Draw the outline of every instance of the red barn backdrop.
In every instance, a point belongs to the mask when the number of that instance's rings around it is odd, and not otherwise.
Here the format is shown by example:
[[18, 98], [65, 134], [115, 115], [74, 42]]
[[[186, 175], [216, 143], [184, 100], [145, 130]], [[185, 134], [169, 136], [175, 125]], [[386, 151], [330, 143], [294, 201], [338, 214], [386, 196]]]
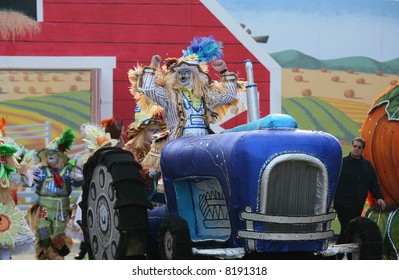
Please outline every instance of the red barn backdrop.
[[[229, 70], [238, 73], [240, 78], [246, 80], [244, 61], [250, 59], [254, 66], [255, 79], [259, 92], [260, 115], [265, 116], [272, 111], [279, 112], [279, 101], [275, 101], [275, 110], [271, 109], [271, 95], [278, 96], [279, 82], [278, 68], [252, 39], [224, 10], [216, 1], [184, 0], [85, 0], [38, 0], [42, 5], [42, 10], [37, 12], [42, 14], [42, 22], [39, 18], [41, 29], [40, 33], [30, 36], [16, 37], [14, 41], [1, 38], [0, 53], [1, 57], [45, 57], [50, 60], [57, 57], [69, 57], [76, 59], [103, 57], [115, 58], [115, 67], [112, 71], [112, 85], [108, 91], [100, 90], [100, 102], [103, 106], [98, 115], [101, 120], [112, 116], [117, 119], [123, 119], [125, 126], [133, 120], [134, 103], [128, 89], [130, 84], [127, 78], [127, 71], [138, 63], [148, 65], [153, 54], [158, 54], [164, 57], [180, 57], [194, 36], [206, 36], [213, 35], [217, 41], [222, 41], [224, 46], [225, 60]], [[228, 128], [247, 122], [247, 117], [245, 112], [225, 122], [221, 127]], [[275, 92], [271, 93], [271, 73], [267, 66], [268, 61], [272, 64], [276, 73]], [[10, 68], [21, 67], [11, 63], [6, 64]], [[217, 78], [216, 74], [211, 71], [211, 78]], [[106, 95], [112, 100], [106, 101]], [[62, 69], [66, 65], [58, 65]]]

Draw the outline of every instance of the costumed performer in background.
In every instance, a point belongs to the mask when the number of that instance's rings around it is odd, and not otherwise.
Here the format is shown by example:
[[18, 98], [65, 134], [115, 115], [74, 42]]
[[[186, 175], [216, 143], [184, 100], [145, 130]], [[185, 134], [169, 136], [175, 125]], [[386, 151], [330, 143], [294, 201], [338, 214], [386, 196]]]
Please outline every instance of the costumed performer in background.
[[[99, 149], [105, 147], [114, 147], [120, 143], [118, 139], [120, 136], [114, 135], [115, 139], [113, 139], [110, 133], [105, 131], [105, 127], [95, 124], [89, 123], [85, 123], [80, 126], [80, 131], [84, 141], [87, 145], [87, 152], [81, 155], [81, 166], [82, 168], [89, 158]], [[88, 247], [84, 239], [83, 232], [79, 224], [82, 219], [82, 210], [79, 204], [82, 200], [82, 192], [74, 206], [73, 205], [71, 219], [67, 227], [67, 235], [73, 238], [81, 241], [79, 248], [79, 253], [73, 258], [77, 260], [82, 260], [87, 253]]]
[[61, 136], [56, 138], [52, 141], [43, 149], [37, 152], [37, 156], [40, 162], [34, 173], [34, 180], [32, 185], [27, 187], [34, 187], [38, 197], [38, 202], [32, 208], [30, 213], [31, 217], [30, 223], [36, 237], [36, 243], [35, 247], [37, 260], [63, 260], [70, 252], [65, 231], [71, 215], [70, 200], [70, 195], [72, 191], [72, 187], [80, 187], [83, 179], [82, 170], [76, 163], [76, 161], [70, 161], [68, 156], [65, 153], [69, 151], [72, 146], [75, 139], [71, 127], [62, 132]]
[[158, 171], [143, 164], [144, 159], [150, 150], [154, 134], [165, 132], [166, 126], [163, 119], [162, 108], [154, 104], [151, 108], [147, 108], [147, 112], [142, 110], [139, 105], [136, 105], [135, 112], [135, 120], [130, 124], [126, 133], [128, 137], [128, 142], [125, 144], [124, 149], [130, 151], [133, 155], [136, 161], [141, 164], [142, 168], [141, 172], [147, 187], [146, 192], [149, 198], [154, 191], [156, 182], [159, 176]]
[[[24, 161], [20, 165], [16, 156], [18, 149], [13, 140], [9, 138], [5, 138], [5, 133], [3, 129], [6, 120], [2, 118], [0, 126], [0, 260], [9, 260], [12, 258], [12, 254], [17, 254], [33, 250], [34, 236], [25, 218], [26, 214], [26, 211], [21, 211], [17, 206], [10, 185], [12, 174], [21, 172], [26, 174], [33, 173], [28, 170], [32, 170], [33, 166], [33, 159], [26, 156]], [[26, 180], [32, 180], [32, 176], [31, 178]]]
[[124, 140], [122, 136], [123, 132], [123, 120], [117, 120], [113, 118], [108, 118], [110, 119], [105, 119], [100, 121], [101, 126], [104, 128], [106, 133], [109, 133], [112, 139], [118, 140], [117, 145], [116, 143], [115, 147], [123, 148], [125, 143], [124, 144]]

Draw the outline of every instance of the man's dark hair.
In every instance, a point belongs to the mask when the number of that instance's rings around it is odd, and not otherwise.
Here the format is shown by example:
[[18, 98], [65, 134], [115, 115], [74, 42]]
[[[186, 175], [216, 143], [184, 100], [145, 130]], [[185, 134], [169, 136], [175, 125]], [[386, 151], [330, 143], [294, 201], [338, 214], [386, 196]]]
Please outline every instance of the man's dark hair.
[[365, 140], [361, 137], [357, 137], [353, 139], [352, 142], [352, 146], [354, 143], [355, 142], [361, 142], [363, 146], [363, 150], [364, 149], [366, 144]]

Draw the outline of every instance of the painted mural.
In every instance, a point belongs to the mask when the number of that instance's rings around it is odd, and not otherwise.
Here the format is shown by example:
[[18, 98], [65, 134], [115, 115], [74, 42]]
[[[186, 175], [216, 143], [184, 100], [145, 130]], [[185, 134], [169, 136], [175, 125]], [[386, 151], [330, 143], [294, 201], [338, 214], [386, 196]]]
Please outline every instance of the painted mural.
[[253, 36], [269, 36], [264, 48], [282, 68], [282, 82], [281, 91], [282, 105], [281, 112], [292, 115], [298, 122], [299, 128], [326, 131], [337, 137], [343, 146], [344, 154], [348, 153], [350, 142], [355, 136], [359, 136], [362, 123], [367, 119], [367, 114], [374, 99], [388, 87], [395, 84], [399, 79], [399, 53], [397, 47], [399, 40], [395, 35], [399, 29], [399, 1], [393, 0], [321, 0], [300, 1], [294, 0], [277, 1], [267, 0], [218, 0], [219, 4], [224, 8]]
[[[77, 139], [81, 138], [79, 133], [81, 124], [90, 121], [91, 83], [91, 72], [86, 70], [61, 71], [55, 70], [33, 70], [1, 69], [0, 74], [0, 116], [6, 119], [5, 131], [7, 136], [14, 138], [20, 145], [24, 145], [29, 150], [33, 149], [37, 150], [45, 147], [46, 143], [59, 136], [63, 130], [69, 127], [74, 129]], [[35, 138], [35, 136], [42, 135], [48, 136]], [[76, 146], [77, 150], [82, 149]]]

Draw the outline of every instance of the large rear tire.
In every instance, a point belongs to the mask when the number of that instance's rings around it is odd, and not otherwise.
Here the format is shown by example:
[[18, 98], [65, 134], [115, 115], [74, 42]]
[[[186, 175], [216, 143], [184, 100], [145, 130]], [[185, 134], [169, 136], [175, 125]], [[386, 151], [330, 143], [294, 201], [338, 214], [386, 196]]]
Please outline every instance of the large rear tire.
[[350, 222], [345, 233], [345, 243], [358, 243], [359, 248], [359, 252], [355, 253], [347, 253], [347, 260], [382, 260], [383, 249], [381, 232], [380, 231], [377, 224], [372, 220], [366, 217], [358, 217]]
[[83, 230], [85, 241], [88, 245], [88, 254], [90, 259], [127, 259], [144, 258], [147, 246], [147, 236], [148, 222], [147, 209], [152, 207], [145, 194], [145, 185], [140, 173], [141, 167], [134, 159], [131, 153], [119, 148], [104, 148], [97, 151], [85, 164], [83, 173], [84, 177], [82, 200], [80, 204], [82, 211], [82, 218], [81, 225]]

